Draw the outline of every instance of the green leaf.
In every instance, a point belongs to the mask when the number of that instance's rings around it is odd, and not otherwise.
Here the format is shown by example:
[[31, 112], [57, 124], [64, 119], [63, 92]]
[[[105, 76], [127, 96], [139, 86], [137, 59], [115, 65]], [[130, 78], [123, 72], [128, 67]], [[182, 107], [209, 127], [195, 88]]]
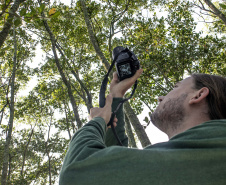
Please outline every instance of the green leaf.
[[59, 16], [60, 14], [60, 12], [57, 12], [51, 16], [51, 18], [55, 18]]
[[32, 6], [30, 7], [31, 11], [31, 15], [33, 16], [36, 15], [36, 11], [34, 7]]
[[39, 12], [41, 13], [45, 8], [45, 4], [41, 4], [39, 8]]
[[20, 25], [21, 24], [22, 24], [21, 18], [17, 17], [14, 22], [14, 24], [16, 27]]
[[222, 70], [224, 75], [225, 74], [226, 76], [226, 68], [223, 68]]
[[27, 8], [22, 8], [20, 11], [20, 16], [24, 16], [25, 15], [27, 10], [25, 9]]
[[149, 121], [148, 117], [145, 117], [143, 121], [146, 121], [144, 122], [149, 123]]
[[151, 117], [152, 112], [147, 113], [149, 114], [149, 117]]
[[224, 9], [226, 9], [226, 4], [219, 3], [220, 7]]

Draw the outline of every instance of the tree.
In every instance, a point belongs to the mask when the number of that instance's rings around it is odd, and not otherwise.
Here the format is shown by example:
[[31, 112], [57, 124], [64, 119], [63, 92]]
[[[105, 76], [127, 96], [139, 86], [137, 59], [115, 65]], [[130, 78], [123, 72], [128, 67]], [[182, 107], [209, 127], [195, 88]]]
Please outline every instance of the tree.
[[11, 80], [12, 80], [10, 87], [11, 85], [11, 90], [10, 107], [10, 114], [8, 127], [6, 133], [6, 140], [4, 149], [3, 162], [2, 175], [1, 184], [3, 185], [7, 184], [6, 183], [8, 168], [9, 152], [9, 148], [11, 140], [13, 127], [14, 115], [14, 95], [15, 89], [14, 91], [15, 86], [16, 64], [17, 66], [17, 43], [16, 39], [15, 26], [13, 27], [14, 45], [14, 49], [13, 68]]

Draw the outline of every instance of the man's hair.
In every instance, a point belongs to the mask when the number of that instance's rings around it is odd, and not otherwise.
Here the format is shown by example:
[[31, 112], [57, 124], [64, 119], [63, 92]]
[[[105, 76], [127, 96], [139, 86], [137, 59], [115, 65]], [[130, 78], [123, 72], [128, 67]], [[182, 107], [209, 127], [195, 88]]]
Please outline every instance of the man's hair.
[[209, 90], [209, 94], [207, 97], [208, 106], [209, 110], [209, 115], [211, 120], [218, 119], [226, 119], [226, 78], [220, 76], [205, 74], [192, 74], [191, 76], [193, 77], [195, 84], [194, 88], [196, 89], [200, 89], [203, 87], [207, 87]]

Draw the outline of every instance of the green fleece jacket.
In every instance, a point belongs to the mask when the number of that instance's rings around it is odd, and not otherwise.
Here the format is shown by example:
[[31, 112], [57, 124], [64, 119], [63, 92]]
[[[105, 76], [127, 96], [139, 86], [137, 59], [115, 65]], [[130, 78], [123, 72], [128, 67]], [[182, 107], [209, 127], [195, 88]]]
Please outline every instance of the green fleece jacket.
[[[62, 185], [148, 185], [226, 185], [226, 120], [214, 120], [206, 122], [177, 135], [166, 142], [149, 146], [144, 149], [137, 149], [118, 146], [108, 146], [116, 143], [110, 128], [106, 134], [106, 124], [102, 118], [97, 117], [76, 132], [71, 141], [61, 170], [59, 184]], [[127, 145], [127, 138], [124, 131], [123, 113], [122, 108], [117, 116], [119, 118], [117, 129], [119, 136], [125, 145]], [[113, 108], [114, 109], [120, 99], [114, 99]]]

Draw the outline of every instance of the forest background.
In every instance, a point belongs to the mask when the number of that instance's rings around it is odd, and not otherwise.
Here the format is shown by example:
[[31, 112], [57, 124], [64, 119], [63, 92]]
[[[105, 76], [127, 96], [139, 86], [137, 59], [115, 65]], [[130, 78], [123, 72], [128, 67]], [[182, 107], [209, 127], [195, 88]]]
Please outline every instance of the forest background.
[[35, 0], [1, 0], [0, 11], [0, 128], [0, 156], [1, 184], [57, 184], [60, 169], [70, 140], [74, 133], [88, 121], [87, 117], [90, 108], [98, 106], [98, 94], [102, 80], [112, 61], [112, 49], [118, 45], [130, 48], [138, 57], [144, 70], [133, 98], [124, 105], [126, 128], [130, 147], [144, 147], [152, 143], [150, 139], [156, 131], [147, 134], [147, 128], [153, 128], [149, 116], [157, 104], [157, 97], [165, 94], [172, 89], [176, 82], [193, 73], [205, 73], [226, 76], [226, 39], [225, 35], [226, 27], [226, 1], [193, 0], [95, 0], [71, 0], [67, 5], [63, 1]]

